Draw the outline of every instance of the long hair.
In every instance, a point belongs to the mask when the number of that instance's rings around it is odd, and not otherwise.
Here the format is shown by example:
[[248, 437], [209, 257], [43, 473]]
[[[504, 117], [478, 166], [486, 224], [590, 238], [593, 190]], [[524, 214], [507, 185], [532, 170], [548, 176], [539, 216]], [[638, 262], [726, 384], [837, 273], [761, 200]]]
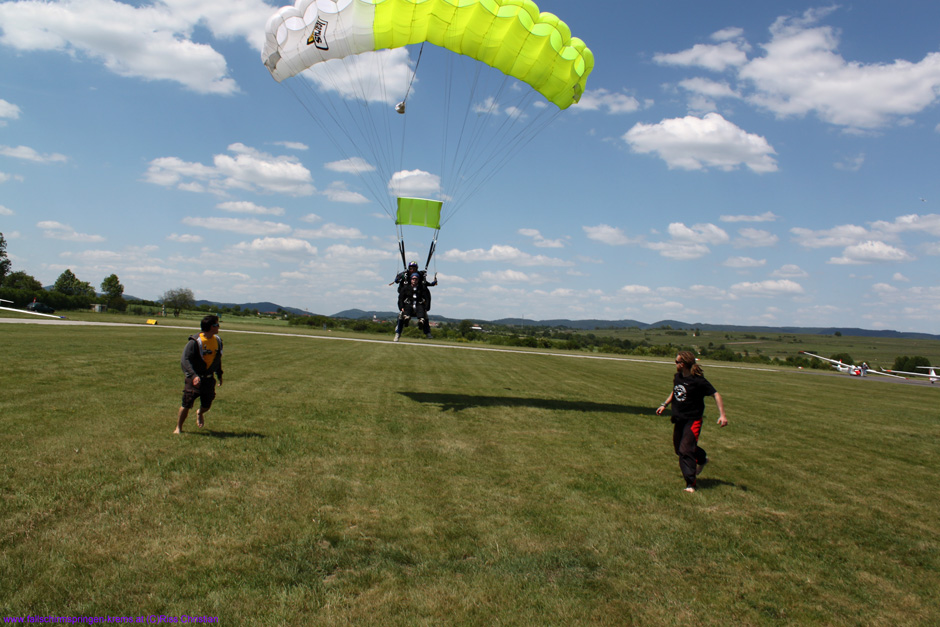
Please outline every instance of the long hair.
[[677, 354], [677, 359], [683, 363], [691, 372], [693, 376], [703, 376], [703, 369], [698, 364], [694, 355], [691, 351], [682, 351]]

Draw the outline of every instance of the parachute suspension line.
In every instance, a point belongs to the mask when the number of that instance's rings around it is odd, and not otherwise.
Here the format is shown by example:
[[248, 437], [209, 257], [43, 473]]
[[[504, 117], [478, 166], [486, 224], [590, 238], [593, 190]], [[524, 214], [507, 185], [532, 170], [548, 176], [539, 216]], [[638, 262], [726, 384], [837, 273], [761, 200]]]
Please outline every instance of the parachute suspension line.
[[[427, 273], [428, 268], [433, 257], [436, 247], [437, 240], [439, 232], [439, 229], [435, 229], [432, 241], [430, 245], [428, 256], [425, 265], [424, 271]], [[436, 266], [436, 260], [435, 262], [435, 268]]]
[[415, 79], [417, 71], [423, 52], [425, 42], [422, 42], [420, 46], [418, 55], [413, 72], [404, 96], [401, 102], [396, 105], [395, 109], [398, 114], [405, 114], [406, 103]]

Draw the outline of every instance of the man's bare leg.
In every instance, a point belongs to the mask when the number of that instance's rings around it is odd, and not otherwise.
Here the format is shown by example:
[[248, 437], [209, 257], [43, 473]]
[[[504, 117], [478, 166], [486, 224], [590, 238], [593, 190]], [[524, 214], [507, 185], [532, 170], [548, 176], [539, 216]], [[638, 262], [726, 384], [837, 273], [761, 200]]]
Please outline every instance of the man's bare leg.
[[201, 429], [204, 425], [204, 415], [209, 410], [205, 410], [201, 408], [197, 412], [197, 427]]
[[177, 427], [173, 434], [178, 434], [182, 433], [182, 427], [189, 413], [189, 409], [182, 406], [179, 410]]

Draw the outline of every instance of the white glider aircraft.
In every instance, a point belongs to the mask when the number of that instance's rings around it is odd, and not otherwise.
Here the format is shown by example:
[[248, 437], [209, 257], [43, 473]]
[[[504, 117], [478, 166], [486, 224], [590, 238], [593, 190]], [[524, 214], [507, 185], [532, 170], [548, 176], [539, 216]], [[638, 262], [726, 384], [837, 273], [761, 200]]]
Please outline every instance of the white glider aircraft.
[[928, 377], [931, 384], [937, 381], [940, 381], [940, 372], [937, 372], [938, 368], [934, 366], [917, 366], [917, 368], [929, 371], [925, 373], [917, 372], [908, 372], [892, 370], [887, 370], [887, 372], [905, 375], [921, 377]]
[[800, 353], [828, 362], [839, 371], [850, 375], [862, 377], [870, 373], [896, 378], [903, 379], [906, 377], [866, 368], [856, 365], [846, 364], [839, 360], [834, 360], [804, 351], [800, 351]]

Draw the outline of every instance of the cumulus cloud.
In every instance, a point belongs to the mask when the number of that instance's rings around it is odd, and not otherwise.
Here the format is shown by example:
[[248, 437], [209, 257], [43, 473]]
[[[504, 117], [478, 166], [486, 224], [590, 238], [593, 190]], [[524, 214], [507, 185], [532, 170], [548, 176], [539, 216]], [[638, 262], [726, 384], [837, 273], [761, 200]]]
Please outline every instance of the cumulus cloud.
[[347, 185], [341, 181], [337, 181], [330, 184], [323, 193], [330, 201], [353, 204], [366, 204], [370, 200], [360, 193], [348, 189]]
[[750, 228], [743, 228], [738, 231], [739, 237], [734, 240], [734, 247], [766, 247], [775, 245], [780, 240], [777, 236], [765, 230]]
[[732, 285], [730, 289], [734, 294], [745, 296], [781, 296], [802, 294], [805, 290], [797, 283], [788, 279], [780, 279], [778, 280], [768, 280], [760, 282], [745, 282]]
[[697, 224], [689, 227], [682, 223], [677, 222], [669, 224], [667, 231], [671, 237], [675, 240], [683, 242], [699, 242], [707, 244], [720, 244], [728, 242], [729, 238], [728, 234], [721, 228], [709, 223], [701, 224]]
[[0, 215], [9, 216], [15, 215], [14, 211], [2, 205], [0, 205]]
[[649, 287], [640, 285], [625, 285], [619, 289], [619, 293], [636, 296], [641, 295], [646, 295], [652, 293], [652, 291]]
[[616, 114], [633, 113], [641, 108], [641, 103], [634, 97], [626, 94], [613, 92], [602, 88], [594, 90], [586, 90], [579, 102], [572, 106], [572, 111], [604, 111], [610, 114]]
[[285, 234], [291, 232], [291, 227], [286, 224], [260, 220], [251, 218], [191, 217], [187, 217], [182, 220], [185, 225], [201, 227], [212, 230], [226, 231], [252, 235], [268, 235]]
[[510, 269], [507, 269], [494, 272], [489, 271], [480, 273], [479, 277], [482, 281], [487, 282], [504, 284], [505, 283], [527, 283], [538, 282], [536, 275], [530, 275], [521, 271]]
[[18, 119], [21, 112], [21, 110], [18, 106], [0, 98], [0, 127], [5, 126], [9, 120], [13, 120]]
[[750, 269], [764, 266], [767, 263], [765, 259], [758, 260], [748, 257], [739, 256], [735, 257], [730, 257], [723, 262], [722, 265], [729, 268], [738, 269]]
[[795, 264], [785, 264], [771, 274], [771, 276], [782, 278], [799, 278], [808, 276], [807, 272]]
[[98, 242], [105, 241], [104, 236], [81, 233], [77, 231], [70, 226], [56, 221], [39, 221], [36, 226], [43, 231], [43, 237], [61, 240], [79, 242]]
[[940, 215], [936, 214], [921, 215], [915, 214], [911, 214], [897, 217], [893, 222], [883, 221], [878, 221], [871, 223], [872, 231], [891, 235], [898, 234], [905, 232], [920, 232], [929, 234], [935, 236], [940, 236]]
[[457, 249], [451, 249], [444, 253], [441, 258], [448, 261], [457, 261], [469, 263], [482, 262], [496, 262], [521, 266], [548, 266], [561, 267], [573, 265], [571, 262], [542, 255], [531, 255], [511, 246], [501, 245], [495, 245], [488, 249], [475, 249], [464, 251]]
[[772, 222], [777, 220], [778, 216], [771, 212], [768, 211], [758, 215], [724, 215], [720, 216], [720, 221], [727, 222]]
[[258, 215], [277, 215], [279, 216], [284, 214], [284, 209], [279, 207], [264, 207], [248, 201], [232, 201], [220, 203], [216, 206], [221, 210], [233, 213], [238, 213]]
[[729, 171], [744, 166], [758, 173], [773, 172], [777, 170], [777, 164], [773, 156], [776, 152], [763, 137], [746, 132], [717, 113], [712, 112], [701, 118], [694, 116], [662, 120], [659, 124], [637, 124], [621, 137], [635, 152], [643, 154], [655, 153], [666, 162], [670, 169], [702, 170], [713, 168]]
[[111, 0], [76, 0], [52, 3], [35, 0], [0, 3], [0, 24], [3, 30], [2, 43], [23, 52], [33, 51], [58, 52], [98, 62], [115, 74], [147, 80], [165, 80], [175, 82], [196, 93], [231, 94], [239, 91], [235, 81], [229, 77], [225, 57], [209, 45], [194, 41], [191, 34], [198, 23], [218, 37], [242, 36], [258, 47], [257, 24], [263, 24], [271, 12], [270, 7], [259, 0], [243, 0], [236, 11], [221, 3], [160, 4], [137, 6]]
[[539, 230], [522, 228], [518, 232], [522, 235], [533, 239], [533, 244], [538, 247], [551, 248], [561, 248], [565, 246], [563, 240], [559, 239], [550, 240], [543, 237]]
[[816, 25], [830, 13], [832, 9], [818, 10], [809, 9], [800, 17], [780, 17], [771, 27], [771, 40], [763, 45], [764, 55], [749, 62], [740, 68], [739, 77], [752, 83], [756, 91], [750, 98], [751, 102], [780, 116], [815, 114], [824, 121], [841, 126], [869, 129], [884, 126], [897, 117], [917, 113], [935, 103], [940, 92], [940, 53], [929, 53], [918, 63], [898, 59], [890, 63], [864, 63], [846, 60], [838, 53], [839, 37], [832, 27]]
[[641, 240], [637, 238], [630, 238], [618, 227], [614, 227], [604, 224], [594, 226], [586, 226], [582, 227], [586, 235], [589, 239], [613, 246], [619, 246], [623, 245], [634, 244]]
[[326, 163], [324, 167], [330, 171], [354, 174], [360, 174], [374, 171], [376, 168], [361, 157], [353, 157], [347, 159]]
[[201, 243], [205, 240], [201, 236], [192, 234], [178, 234], [174, 233], [169, 235], [166, 239], [170, 241], [181, 243]]
[[441, 182], [439, 176], [420, 170], [406, 170], [394, 173], [391, 180], [388, 184], [388, 188], [391, 193], [397, 196], [409, 196], [424, 197], [438, 195], [441, 190]]
[[795, 242], [799, 245], [806, 248], [841, 247], [851, 245], [870, 237], [869, 231], [863, 227], [855, 225], [841, 225], [829, 229], [814, 231], [809, 229], [798, 227], [791, 229]]
[[308, 242], [298, 238], [274, 237], [264, 237], [255, 239], [249, 242], [241, 242], [232, 248], [240, 253], [251, 254], [270, 255], [276, 258], [287, 259], [308, 258], [317, 254], [317, 249]]
[[328, 223], [317, 229], [296, 230], [295, 236], [311, 239], [361, 239], [366, 237], [359, 229], [352, 227], [346, 227], [332, 223]]
[[688, 67], [699, 67], [717, 71], [723, 71], [731, 67], [738, 67], [744, 65], [747, 61], [747, 53], [737, 43], [728, 41], [717, 44], [696, 44], [690, 49], [675, 53], [658, 53], [653, 56], [654, 61], [660, 64]]
[[0, 145], [0, 155], [32, 162], [41, 163], [61, 163], [69, 160], [66, 156], [58, 153], [42, 154], [32, 148], [24, 146], [19, 146], [13, 147]]
[[892, 246], [880, 241], [870, 240], [846, 247], [841, 257], [830, 258], [829, 263], [840, 265], [852, 265], [883, 262], [896, 262], [909, 261], [913, 259], [907, 252], [902, 249]]
[[678, 241], [654, 242], [645, 244], [646, 247], [657, 252], [664, 257], [676, 260], [691, 260], [700, 258], [710, 253], [710, 249], [704, 244], [688, 240], [680, 240]]
[[240, 143], [234, 143], [227, 147], [230, 154], [219, 154], [214, 156], [212, 165], [186, 162], [176, 157], [163, 157], [152, 160], [144, 177], [144, 181], [167, 187], [175, 187], [184, 191], [207, 192], [224, 196], [235, 190], [263, 193], [281, 193], [293, 196], [306, 196], [315, 192], [310, 172], [293, 156], [274, 156], [257, 150]]
[[727, 82], [721, 82], [699, 77], [688, 79], [679, 82], [679, 86], [690, 92], [711, 98], [740, 98], [741, 96]]

